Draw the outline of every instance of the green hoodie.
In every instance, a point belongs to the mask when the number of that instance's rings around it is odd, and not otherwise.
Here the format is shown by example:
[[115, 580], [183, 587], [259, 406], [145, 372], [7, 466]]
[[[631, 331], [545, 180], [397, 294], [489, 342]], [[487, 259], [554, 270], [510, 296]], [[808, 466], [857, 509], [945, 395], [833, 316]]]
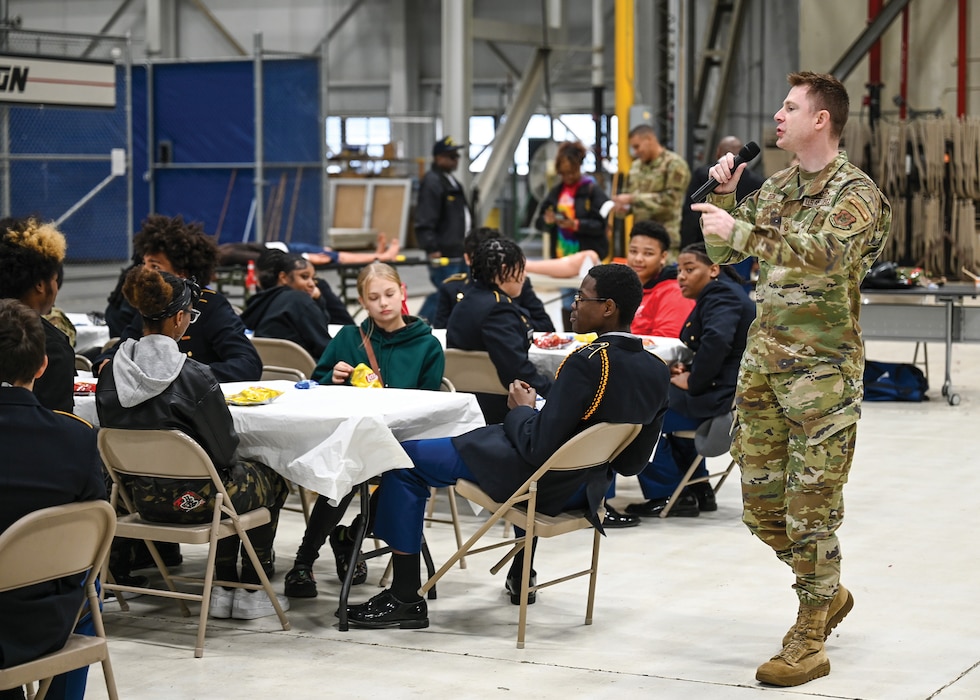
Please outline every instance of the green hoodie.
[[[381, 330], [368, 318], [359, 326], [370, 339], [385, 387], [395, 388], [439, 390], [446, 362], [441, 344], [432, 334], [430, 326], [422, 320], [412, 316], [404, 316], [406, 326], [391, 333]], [[332, 370], [337, 362], [344, 361], [355, 367], [361, 363], [370, 365], [358, 327], [354, 326], [344, 326], [331, 341], [320, 358], [312, 377], [316, 381], [326, 384], [332, 383]]]

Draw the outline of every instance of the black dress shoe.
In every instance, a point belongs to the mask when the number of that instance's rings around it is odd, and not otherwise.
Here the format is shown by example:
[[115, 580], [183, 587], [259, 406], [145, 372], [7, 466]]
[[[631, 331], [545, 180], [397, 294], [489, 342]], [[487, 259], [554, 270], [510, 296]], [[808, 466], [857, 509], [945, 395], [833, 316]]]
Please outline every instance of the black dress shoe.
[[718, 509], [716, 498], [714, 491], [709, 484], [702, 482], [689, 487], [696, 498], [701, 512], [712, 512]]
[[385, 590], [363, 604], [348, 606], [348, 620], [351, 625], [366, 628], [378, 628], [399, 627], [403, 629], [420, 629], [429, 627], [429, 621], [427, 615], [427, 602], [423, 599], [407, 603], [398, 600], [389, 590]]
[[[508, 575], [505, 582], [505, 588], [510, 597], [510, 602], [514, 605], [520, 605], [521, 601], [521, 577], [522, 573], [519, 571], [512, 575]], [[536, 572], [532, 569], [529, 579], [529, 588], [536, 586]], [[536, 591], [529, 591], [527, 603], [529, 605], [536, 603]]]
[[637, 515], [620, 513], [607, 504], [605, 507], [606, 513], [603, 522], [603, 529], [611, 528], [613, 529], [634, 527], [640, 525], [640, 519]]
[[668, 500], [667, 498], [658, 498], [639, 503], [627, 504], [626, 513], [641, 517], [657, 517], [657, 515], [664, 507]]
[[[682, 493], [668, 513], [668, 517], [696, 517], [700, 515], [700, 510], [698, 500], [695, 496]], [[660, 513], [667, 508], [668, 499], [665, 499], [663, 503], [650, 509], [650, 513], [651, 517], [660, 517]]]

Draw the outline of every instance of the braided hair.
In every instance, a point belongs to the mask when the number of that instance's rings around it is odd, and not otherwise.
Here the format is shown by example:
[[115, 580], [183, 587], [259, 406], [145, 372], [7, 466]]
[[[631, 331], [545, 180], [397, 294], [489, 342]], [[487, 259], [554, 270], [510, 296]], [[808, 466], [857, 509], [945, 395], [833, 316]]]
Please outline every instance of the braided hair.
[[518, 278], [524, 271], [526, 258], [523, 251], [517, 243], [508, 239], [501, 238], [486, 241], [475, 251], [471, 263], [471, 271], [473, 279], [486, 285], [492, 286], [499, 282]]
[[264, 290], [271, 289], [278, 285], [278, 277], [281, 272], [288, 275], [294, 271], [304, 269], [311, 263], [300, 254], [287, 253], [279, 249], [269, 248], [262, 253], [256, 262], [257, 281], [260, 288]]

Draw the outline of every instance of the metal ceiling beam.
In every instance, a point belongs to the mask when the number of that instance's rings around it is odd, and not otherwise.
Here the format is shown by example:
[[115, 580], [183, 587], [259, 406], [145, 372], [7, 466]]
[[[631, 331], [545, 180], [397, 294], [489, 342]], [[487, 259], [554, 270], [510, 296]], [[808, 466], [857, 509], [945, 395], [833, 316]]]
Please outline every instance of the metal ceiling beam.
[[842, 82], [846, 80], [863, 58], [867, 55], [874, 43], [878, 41], [891, 24], [901, 13], [911, 0], [890, 0], [882, 9], [878, 15], [865, 29], [832, 68], [830, 74]]
[[497, 195], [506, 180], [506, 175], [513, 162], [514, 153], [531, 117], [539, 104], [543, 95], [548, 48], [539, 47], [531, 59], [528, 67], [524, 72], [521, 83], [514, 100], [496, 133], [492, 145], [492, 151], [483, 172], [477, 176], [474, 188], [479, 190], [478, 210], [475, 214], [474, 221], [480, 226], [495, 205]]
[[[126, 10], [133, 0], [124, 0], [113, 13], [98, 33], [102, 35], [106, 34], [110, 29], [118, 20]], [[82, 59], [89, 56], [101, 39], [93, 39], [81, 54]]]
[[[542, 27], [538, 25], [525, 25], [502, 21], [479, 18], [473, 18], [472, 24], [473, 39], [491, 42], [540, 45], [543, 39]], [[547, 29], [547, 40], [550, 44], [561, 39], [561, 30], [553, 26]]]
[[317, 53], [321, 46], [330, 42], [343, 26], [363, 3], [365, 0], [353, 0], [350, 6], [346, 9], [338, 20], [332, 25], [323, 38], [321, 38], [313, 48], [311, 53]]
[[240, 56], [245, 56], [249, 54], [245, 49], [235, 38], [227, 28], [218, 19], [202, 0], [189, 0], [209, 21]]

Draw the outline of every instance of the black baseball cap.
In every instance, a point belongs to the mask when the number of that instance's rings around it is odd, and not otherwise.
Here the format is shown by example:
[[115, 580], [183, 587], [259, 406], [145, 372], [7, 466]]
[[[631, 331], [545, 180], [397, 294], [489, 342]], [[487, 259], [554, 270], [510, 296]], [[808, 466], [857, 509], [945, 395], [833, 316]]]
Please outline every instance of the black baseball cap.
[[456, 152], [464, 146], [456, 143], [452, 136], [447, 135], [441, 139], [437, 140], [434, 145], [432, 151], [432, 155], [434, 156], [447, 153]]

